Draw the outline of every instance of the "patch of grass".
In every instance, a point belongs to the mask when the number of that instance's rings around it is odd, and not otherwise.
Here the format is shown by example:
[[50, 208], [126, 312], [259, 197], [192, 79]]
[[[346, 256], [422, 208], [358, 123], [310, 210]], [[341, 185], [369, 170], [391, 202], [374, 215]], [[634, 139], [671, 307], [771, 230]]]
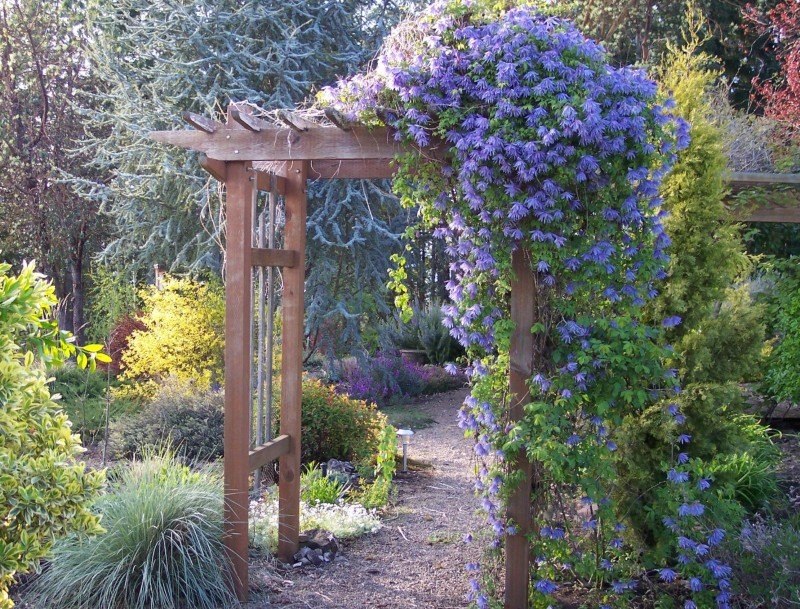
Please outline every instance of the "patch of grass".
[[235, 603], [225, 574], [228, 569], [222, 539], [222, 478], [213, 470], [193, 471], [169, 454], [154, 454], [112, 472], [109, 492], [99, 498], [95, 506], [106, 532], [90, 537], [74, 535], [55, 543], [49, 565], [33, 585], [31, 599], [34, 606], [70, 609], [108, 608], [123, 609], [183, 609], [217, 609]]
[[381, 410], [387, 417], [390, 424], [399, 429], [411, 429], [415, 431], [422, 429], [428, 428], [438, 422], [425, 413], [417, 409], [414, 405], [403, 404], [384, 406]]

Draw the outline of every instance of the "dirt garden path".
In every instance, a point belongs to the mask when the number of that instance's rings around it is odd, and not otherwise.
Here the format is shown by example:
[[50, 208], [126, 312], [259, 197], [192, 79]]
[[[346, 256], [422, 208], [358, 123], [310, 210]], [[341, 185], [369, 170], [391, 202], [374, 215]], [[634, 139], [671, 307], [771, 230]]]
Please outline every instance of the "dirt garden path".
[[340, 555], [333, 563], [319, 568], [296, 569], [263, 577], [262, 583], [269, 600], [251, 603], [252, 609], [365, 609], [386, 608], [453, 609], [467, 607], [465, 596], [468, 584], [465, 563], [478, 559], [481, 553], [480, 543], [463, 543], [466, 534], [482, 529], [483, 520], [475, 513], [478, 503], [472, 492], [473, 468], [472, 447], [456, 424], [456, 414], [466, 394], [464, 390], [445, 393], [408, 406], [436, 421], [430, 428], [419, 430], [414, 436], [410, 456], [425, 465], [406, 474], [398, 474], [396, 500], [384, 518], [384, 526], [378, 533], [343, 543]]

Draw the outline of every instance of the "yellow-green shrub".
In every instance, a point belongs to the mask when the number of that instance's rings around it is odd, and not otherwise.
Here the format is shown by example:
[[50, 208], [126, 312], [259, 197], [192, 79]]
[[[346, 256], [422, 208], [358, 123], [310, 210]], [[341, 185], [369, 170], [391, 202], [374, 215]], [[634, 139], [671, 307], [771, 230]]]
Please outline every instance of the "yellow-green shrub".
[[6, 592], [15, 574], [31, 570], [48, 552], [54, 539], [73, 529], [92, 531], [98, 530], [98, 521], [87, 508], [102, 484], [103, 474], [88, 471], [74, 459], [82, 450], [78, 436], [72, 433], [68, 419], [49, 391], [44, 365], [59, 363], [69, 356], [77, 354], [81, 364], [89, 364], [100, 347], [76, 348], [69, 333], [60, 331], [55, 321], [48, 318], [56, 299], [54, 288], [27, 264], [18, 276], [10, 275], [10, 265], [0, 264], [0, 591], [0, 609], [8, 609], [13, 605]]
[[143, 312], [141, 319], [146, 328], [132, 333], [122, 359], [125, 368], [121, 378], [127, 382], [124, 392], [139, 397], [152, 397], [162, 380], [169, 376], [181, 381], [192, 382], [199, 388], [207, 389], [214, 383], [221, 383], [223, 379], [224, 333], [224, 294], [222, 286], [216, 283], [202, 283], [195, 280], [165, 277], [160, 287], [149, 287], [141, 293]]

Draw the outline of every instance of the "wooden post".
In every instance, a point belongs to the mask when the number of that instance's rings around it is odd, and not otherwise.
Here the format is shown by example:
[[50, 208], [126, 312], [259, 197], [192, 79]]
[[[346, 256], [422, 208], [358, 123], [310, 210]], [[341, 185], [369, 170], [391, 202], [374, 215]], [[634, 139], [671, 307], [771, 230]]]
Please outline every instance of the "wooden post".
[[[512, 253], [512, 266], [515, 276], [511, 289], [511, 318], [515, 325], [510, 344], [510, 417], [511, 421], [520, 420], [524, 415], [523, 406], [530, 401], [528, 384], [533, 372], [534, 347], [531, 329], [536, 319], [536, 288], [535, 277], [526, 252], [520, 248]], [[515, 533], [506, 535], [505, 609], [528, 609], [528, 595], [530, 575], [529, 566], [529, 544], [527, 536], [531, 528], [531, 493], [533, 469], [523, 449], [517, 456], [510, 456], [511, 466], [523, 471], [523, 479], [509, 499], [507, 514], [517, 527]]]
[[306, 183], [308, 168], [308, 161], [300, 161], [292, 164], [286, 176], [284, 249], [297, 252], [296, 265], [283, 269], [282, 313], [283, 317], [282, 344], [280, 434], [290, 436], [289, 452], [279, 458], [279, 498], [278, 557], [290, 563], [299, 546], [299, 513], [300, 491], [302, 382], [303, 356], [306, 222]]
[[251, 361], [250, 348], [251, 304], [251, 258], [252, 200], [254, 189], [248, 162], [228, 162], [226, 169], [227, 186], [226, 209], [226, 250], [225, 285], [226, 307], [225, 334], [225, 398], [224, 443], [225, 528], [224, 541], [232, 569], [232, 583], [237, 599], [246, 603], [248, 590], [248, 545], [249, 473]]

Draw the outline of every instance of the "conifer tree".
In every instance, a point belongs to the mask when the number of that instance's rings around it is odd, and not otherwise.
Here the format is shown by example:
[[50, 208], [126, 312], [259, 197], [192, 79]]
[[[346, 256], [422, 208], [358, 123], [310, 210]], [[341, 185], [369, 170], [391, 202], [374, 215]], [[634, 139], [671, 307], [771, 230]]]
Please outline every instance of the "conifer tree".
[[[104, 85], [102, 110], [89, 112], [97, 168], [110, 176], [104, 194], [104, 209], [117, 225], [115, 235], [103, 255], [116, 264], [148, 269], [157, 263], [173, 271], [220, 269], [224, 236], [220, 191], [198, 166], [193, 154], [149, 142], [147, 134], [150, 130], [180, 128], [180, 114], [186, 110], [209, 116], [218, 115], [228, 102], [246, 100], [266, 109], [291, 107], [307, 98], [314, 90], [358, 68], [371, 58], [383, 35], [401, 11], [394, 3], [365, 0], [294, 0], [280, 1], [232, 0], [197, 2], [186, 0], [95, 0], [92, 16], [92, 63]], [[357, 336], [362, 313], [380, 306], [390, 254], [398, 248], [405, 217], [387, 184], [337, 181], [310, 185], [309, 236], [308, 326], [312, 340], [326, 322], [338, 327], [336, 335], [349, 340]]]

